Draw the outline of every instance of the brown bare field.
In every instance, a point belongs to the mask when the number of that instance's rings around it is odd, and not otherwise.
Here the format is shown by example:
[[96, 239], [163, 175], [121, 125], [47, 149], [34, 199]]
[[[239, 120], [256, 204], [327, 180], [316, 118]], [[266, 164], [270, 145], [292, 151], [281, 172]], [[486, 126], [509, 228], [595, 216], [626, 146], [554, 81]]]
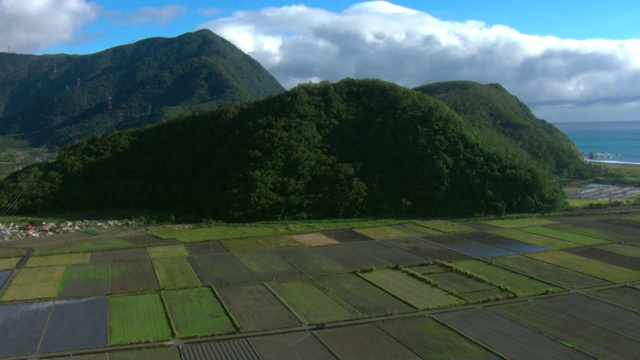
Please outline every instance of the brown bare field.
[[416, 318], [379, 322], [375, 324], [424, 359], [442, 360], [447, 359], [495, 359], [496, 355], [492, 353], [460, 334], [429, 317], [419, 317]]
[[379, 328], [372, 324], [362, 325], [319, 331], [314, 334], [340, 359], [348, 360], [351, 359], [385, 360], [390, 359], [421, 359], [418, 355], [414, 353], [392, 337]]
[[406, 238], [404, 239], [387, 240], [386, 242], [395, 246], [423, 257], [430, 260], [436, 260], [447, 261], [468, 259], [469, 256], [445, 248], [425, 239], [413, 238]]
[[193, 243], [186, 244], [187, 248], [192, 255], [207, 255], [211, 254], [224, 253], [229, 251], [218, 241], [207, 241], [209, 242]]
[[296, 332], [277, 335], [249, 338], [249, 342], [253, 348], [258, 354], [261, 360], [278, 360], [287, 359], [310, 360], [330, 360], [335, 358], [320, 342], [320, 341], [309, 332]]
[[242, 284], [226, 285], [215, 288], [222, 299], [241, 328], [240, 331], [255, 331], [269, 329], [274, 329], [299, 326], [300, 322], [296, 318], [261, 282], [252, 282]]
[[237, 360], [260, 360], [260, 357], [259, 357], [246, 339], [238, 339], [236, 340], [232, 340], [186, 345], [183, 349], [182, 354], [184, 360], [208, 360], [212, 359]]
[[109, 290], [110, 294], [120, 294], [141, 292], [150, 291], [155, 291], [159, 290], [159, 286], [155, 274], [152, 264], [149, 260], [143, 260], [141, 261], [120, 262], [110, 263], [110, 277]]
[[305, 246], [317, 246], [332, 245], [339, 244], [339, 242], [321, 233], [308, 233], [310, 234], [292, 235], [291, 237]]
[[146, 260], [148, 256], [146, 249], [142, 248], [136, 248], [138, 249], [115, 250], [111, 250], [95, 252], [92, 252], [90, 262], [93, 263], [114, 262], [117, 261], [125, 261]]
[[592, 359], [585, 355], [524, 326], [484, 309], [470, 309], [472, 310], [454, 311], [433, 316], [439, 320], [477, 341], [500, 353], [508, 358], [533, 360], [548, 359]]
[[146, 233], [133, 233], [135, 234], [118, 235], [117, 238], [127, 241], [139, 247], [151, 246], [156, 245], [162, 245], [177, 244], [180, 242], [173, 240], [167, 240], [158, 238], [150, 235]]
[[512, 320], [555, 339], [561, 343], [568, 344], [595, 357], [605, 359], [637, 359], [640, 355], [640, 343], [628, 337], [566, 313], [550, 306], [546, 306], [542, 301], [530, 301], [492, 307], [491, 311], [495, 312]]
[[565, 250], [568, 252], [591, 259], [615, 265], [634, 270], [640, 271], [640, 259], [630, 256], [623, 255], [611, 252], [598, 248], [588, 247], [590, 248], [585, 248], [570, 250]]
[[640, 289], [632, 287], [626, 286], [617, 288], [609, 289], [592, 292], [592, 294], [600, 297], [607, 300], [612, 301], [624, 307], [640, 313]]
[[377, 267], [386, 265], [385, 262], [368, 254], [347, 245], [336, 245], [332, 246], [327, 246], [310, 249], [313, 252], [317, 253], [330, 259], [350, 270], [354, 270], [369, 267]]
[[335, 230], [331, 231], [327, 231], [321, 232], [325, 235], [342, 243], [354, 242], [361, 241], [372, 241], [373, 239], [364, 235], [359, 233], [352, 230]]
[[569, 295], [546, 298], [540, 301], [546, 305], [553, 307], [563, 312], [611, 330], [623, 335], [628, 336], [636, 340], [640, 340], [640, 314], [622, 308], [591, 297], [579, 294], [569, 294]]

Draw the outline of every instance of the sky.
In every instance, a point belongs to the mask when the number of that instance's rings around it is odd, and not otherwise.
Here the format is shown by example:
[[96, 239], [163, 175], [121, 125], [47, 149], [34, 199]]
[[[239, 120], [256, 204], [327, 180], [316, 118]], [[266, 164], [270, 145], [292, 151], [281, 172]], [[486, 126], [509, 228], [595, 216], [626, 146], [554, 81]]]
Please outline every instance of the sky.
[[535, 115], [554, 123], [597, 121], [640, 121], [640, 3], [636, 0], [536, 0], [396, 0], [392, 1], [300, 0], [235, 0], [183, 0], [179, 2], [160, 0], [0, 0], [0, 51], [38, 55], [56, 53], [88, 54], [151, 37], [170, 37], [205, 28], [214, 31], [260, 62], [287, 89], [304, 82], [326, 80], [334, 82], [344, 78], [378, 78], [409, 87], [448, 80], [471, 80], [483, 83], [500, 83], [531, 107]]

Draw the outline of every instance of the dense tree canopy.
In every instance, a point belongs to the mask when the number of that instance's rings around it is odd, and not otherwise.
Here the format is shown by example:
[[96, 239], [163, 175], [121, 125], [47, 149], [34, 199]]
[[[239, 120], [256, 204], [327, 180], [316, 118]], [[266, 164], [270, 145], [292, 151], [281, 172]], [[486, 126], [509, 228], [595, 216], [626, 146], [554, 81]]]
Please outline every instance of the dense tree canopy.
[[282, 87], [261, 65], [227, 41], [206, 29], [174, 38], [152, 38], [89, 55], [72, 55], [62, 54], [37, 56], [0, 53], [0, 135], [18, 135], [37, 146], [44, 144], [59, 146], [116, 128], [121, 129], [141, 126], [200, 109], [209, 109], [219, 104], [247, 101], [283, 91]]
[[[442, 102], [422, 93], [378, 80], [346, 80], [340, 82], [301, 85], [289, 91], [249, 103], [221, 106], [214, 110], [185, 116], [142, 129], [111, 133], [91, 138], [62, 150], [57, 159], [43, 170], [35, 169], [38, 184], [23, 203], [22, 211], [47, 210], [144, 209], [226, 220], [243, 220], [366, 216], [377, 215], [414, 216], [543, 211], [555, 209], [563, 200], [562, 191], [551, 183], [552, 175], [543, 162], [533, 161], [517, 146], [505, 139], [496, 147], [495, 132], [486, 134], [463, 119]], [[18, 173], [0, 183], [0, 201], [9, 199], [25, 174]]]

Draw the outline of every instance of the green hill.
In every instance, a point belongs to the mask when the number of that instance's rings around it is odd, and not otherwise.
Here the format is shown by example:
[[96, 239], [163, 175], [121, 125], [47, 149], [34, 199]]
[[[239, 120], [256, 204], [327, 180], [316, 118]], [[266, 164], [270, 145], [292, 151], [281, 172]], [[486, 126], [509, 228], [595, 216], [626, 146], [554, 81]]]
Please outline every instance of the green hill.
[[528, 107], [499, 84], [484, 85], [469, 81], [451, 81], [424, 85], [414, 89], [420, 92], [431, 96], [443, 102], [458, 114], [470, 125], [487, 136], [496, 147], [513, 145], [527, 153], [529, 157], [537, 161], [539, 165], [559, 176], [583, 177], [592, 170], [582, 159], [580, 152], [567, 136], [552, 124], [543, 120], [536, 118]]
[[219, 104], [247, 101], [283, 91], [281, 86], [261, 65], [228, 42], [207, 29], [173, 38], [152, 38], [84, 56], [61, 54], [40, 56], [0, 53], [0, 135], [13, 135], [27, 140], [34, 146], [59, 146], [116, 128], [120, 129], [138, 127], [189, 112], [211, 108]]
[[552, 174], [527, 157], [507, 139], [498, 148], [490, 136], [475, 129], [440, 101], [415, 91], [378, 80], [346, 80], [334, 84], [303, 85], [286, 92], [249, 103], [221, 106], [211, 111], [186, 116], [143, 129], [109, 133], [82, 141], [61, 151], [56, 161], [42, 169], [33, 167], [17, 173], [0, 183], [0, 202], [11, 208], [12, 198], [26, 182], [35, 184], [19, 202], [21, 211], [81, 211], [97, 209], [143, 209], [173, 213], [177, 215], [236, 221], [241, 220], [378, 216], [470, 215], [480, 213], [524, 212], [553, 210], [563, 202], [563, 193], [551, 181]]

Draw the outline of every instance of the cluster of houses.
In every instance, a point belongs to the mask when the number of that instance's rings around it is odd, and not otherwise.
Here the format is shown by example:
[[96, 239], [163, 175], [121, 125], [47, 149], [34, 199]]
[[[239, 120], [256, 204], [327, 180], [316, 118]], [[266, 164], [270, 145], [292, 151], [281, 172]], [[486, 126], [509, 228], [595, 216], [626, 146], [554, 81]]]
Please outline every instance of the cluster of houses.
[[121, 226], [139, 226], [142, 224], [137, 220], [82, 220], [74, 222], [70, 221], [58, 223], [43, 223], [39, 225], [25, 225], [10, 223], [6, 225], [0, 223], [0, 241], [18, 240], [30, 237], [40, 237], [92, 229], [104, 229]]

